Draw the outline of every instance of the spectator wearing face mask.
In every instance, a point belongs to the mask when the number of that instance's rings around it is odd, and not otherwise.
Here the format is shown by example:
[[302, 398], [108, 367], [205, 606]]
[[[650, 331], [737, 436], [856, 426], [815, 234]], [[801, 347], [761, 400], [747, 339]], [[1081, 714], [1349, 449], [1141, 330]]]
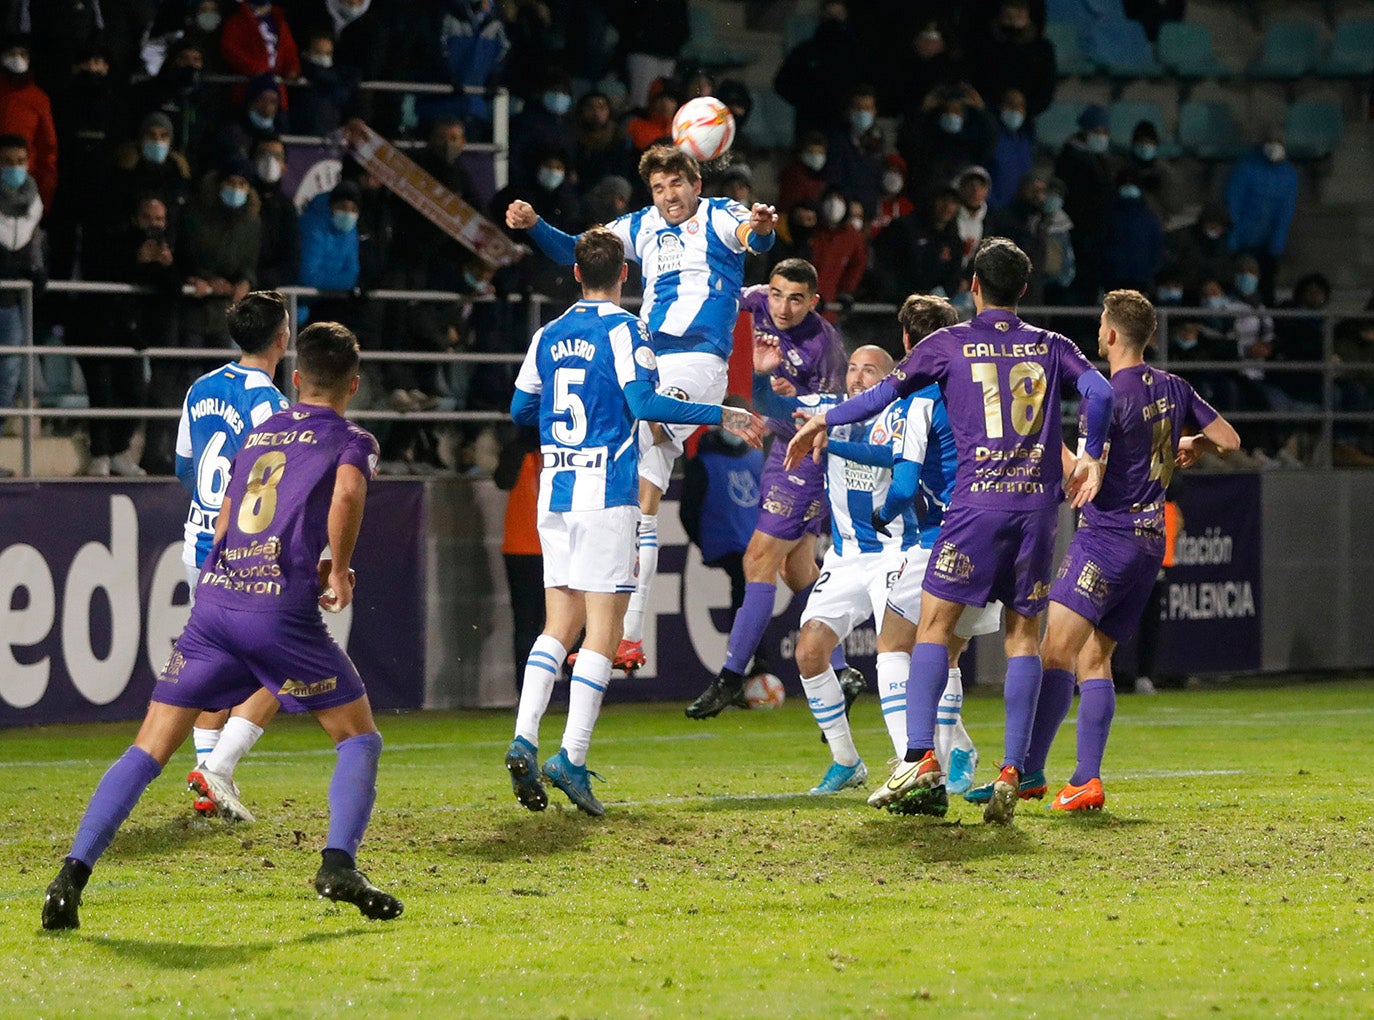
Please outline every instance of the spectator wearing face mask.
[[561, 150], [553, 149], [541, 153], [535, 160], [528, 184], [511, 184], [497, 192], [489, 204], [489, 210], [495, 222], [504, 222], [504, 212], [511, 202], [523, 198], [531, 204], [540, 217], [559, 229], [571, 233], [578, 233], [584, 226], [576, 190], [568, 179], [566, 157]]
[[807, 130], [800, 135], [794, 153], [779, 173], [777, 207], [780, 213], [785, 213], [801, 202], [818, 202], [827, 185], [827, 171], [828, 153], [826, 137], [821, 131]]
[[[406, 204], [397, 201], [395, 215], [395, 263], [404, 276], [395, 285], [399, 287], [457, 289], [461, 264], [466, 257], [464, 249], [425, 217]], [[417, 165], [459, 198], [476, 208], [482, 206], [463, 162], [463, 153], [466, 146], [466, 132], [461, 120], [441, 119], [431, 126], [427, 147], [412, 156]]]
[[964, 167], [971, 165], [986, 166], [992, 157], [996, 140], [996, 129], [980, 94], [967, 84], [934, 89], [926, 98], [921, 113], [906, 118], [899, 132], [897, 147], [909, 167], [908, 190], [915, 195], [928, 194], [930, 190], [942, 186]]
[[333, 33], [328, 29], [321, 27], [310, 30], [304, 37], [302, 56], [302, 74], [310, 87], [296, 90], [289, 119], [293, 133], [314, 136], [325, 135], [339, 127], [353, 110], [360, 78], [355, 68], [335, 64]]
[[899, 302], [912, 293], [934, 294], [949, 297], [960, 291], [962, 267], [962, 246], [955, 221], [961, 202], [958, 191], [948, 186], [927, 199], [926, 206], [896, 219], [880, 233], [874, 244], [873, 284], [885, 301]]
[[[172, 125], [170, 139], [173, 148], [185, 153], [202, 153], [231, 115], [227, 90], [208, 87], [200, 80], [206, 68], [205, 52], [189, 40], [181, 39], [171, 45], [162, 66], [153, 78], [132, 85], [128, 107], [140, 116], [151, 111], [165, 114]], [[136, 120], [130, 126], [131, 131], [140, 127]]]
[[[262, 0], [243, 0], [224, 23], [220, 38], [220, 52], [226, 66], [231, 73], [251, 78], [264, 75], [272, 75], [282, 80], [293, 81], [301, 76], [301, 66], [297, 46], [283, 9]], [[279, 107], [284, 110], [289, 106], [285, 87], [278, 86]]]
[[1002, 211], [1008, 222], [1008, 235], [1031, 259], [1031, 273], [1022, 303], [1029, 305], [1044, 304], [1045, 263], [1047, 255], [1049, 215], [1044, 211], [1049, 187], [1044, 173], [1027, 172], [1021, 178], [1017, 192]]
[[1124, 164], [1135, 176], [1146, 200], [1166, 227], [1186, 210], [1190, 204], [1188, 190], [1173, 165], [1159, 156], [1160, 140], [1156, 126], [1150, 120], [1140, 120], [1133, 130], [1130, 150], [1125, 157]]
[[299, 283], [301, 253], [299, 216], [292, 198], [283, 192], [281, 184], [285, 169], [286, 154], [284, 145], [279, 138], [269, 138], [258, 142], [253, 151], [253, 187], [261, 201], [261, 242], [257, 268], [257, 287], [261, 289], [275, 289]]
[[78, 231], [87, 236], [105, 227], [111, 154], [125, 128], [124, 92], [110, 81], [108, 53], [101, 46], [92, 46], [78, 53], [78, 62], [68, 83], [53, 98], [53, 109], [59, 149], [64, 155], [59, 162], [59, 180], [54, 207], [47, 219], [52, 274], [58, 278], [71, 278], [75, 267]]
[[886, 163], [886, 141], [875, 125], [877, 110], [876, 92], [871, 85], [860, 84], [851, 91], [847, 108], [847, 127], [833, 130], [828, 137], [826, 173], [829, 181], [844, 190], [848, 196], [862, 203], [866, 216], [875, 213], [882, 191], [881, 185]]
[[357, 308], [350, 295], [358, 287], [360, 272], [359, 224], [361, 194], [359, 186], [351, 181], [343, 181], [330, 192], [318, 195], [308, 203], [301, 216], [301, 285], [335, 293], [300, 305], [298, 321], [340, 321], [346, 324], [357, 322]]
[[976, 49], [976, 58], [969, 63], [973, 86], [986, 97], [1002, 96], [1009, 88], [1019, 91], [1025, 99], [1025, 111], [1031, 120], [1045, 111], [1052, 101], [1057, 78], [1054, 46], [1045, 39], [1034, 21], [1028, 0], [1003, 0], [989, 35]]
[[1169, 258], [1183, 275], [1185, 286], [1196, 288], [1206, 275], [1222, 276], [1231, 259], [1228, 242], [1231, 224], [1230, 216], [1224, 204], [1212, 200], [1204, 205], [1195, 223], [1167, 234], [1166, 243]]
[[510, 127], [512, 181], [522, 186], [530, 186], [534, 181], [541, 155], [551, 151], [566, 153], [573, 151], [575, 131], [569, 114], [573, 106], [571, 78], [561, 68], [551, 67], [545, 70], [538, 93], [528, 100], [523, 111], [512, 119]]
[[802, 42], [786, 55], [774, 79], [774, 90], [796, 110], [796, 131], [817, 130], [827, 133], [848, 127], [848, 95], [863, 78], [866, 62], [849, 23], [849, 5], [841, 0], [831, 0], [822, 4], [820, 21], [812, 37]]
[[1101, 291], [1100, 272], [1108, 215], [1115, 193], [1114, 168], [1108, 152], [1110, 145], [1107, 109], [1099, 105], [1089, 105], [1078, 118], [1079, 130], [1066, 142], [1055, 163], [1055, 175], [1066, 185], [1065, 210], [1074, 225], [1072, 240], [1077, 259], [1077, 275], [1066, 296], [1075, 304], [1096, 304]]
[[182, 25], [182, 39], [200, 49], [202, 53], [212, 54], [218, 59], [220, 34], [223, 26], [223, 13], [220, 0], [197, 0], [187, 12]]
[[1285, 252], [1298, 197], [1298, 176], [1296, 168], [1288, 159], [1282, 129], [1274, 128], [1266, 133], [1261, 143], [1240, 159], [1233, 168], [1226, 189], [1226, 201], [1233, 225], [1228, 244], [1232, 251], [1250, 254], [1259, 262], [1259, 292], [1266, 302], [1272, 303], [1275, 278], [1279, 260]]
[[[43, 234], [39, 227], [43, 209], [37, 186], [29, 171], [30, 156], [27, 141], [18, 135], [0, 135], [0, 279], [29, 279], [41, 288], [46, 276]], [[0, 350], [8, 346], [17, 347], [24, 344], [26, 338], [19, 293], [12, 291], [0, 292]], [[0, 410], [14, 406], [23, 358], [0, 356]]]
[[624, 128], [613, 116], [610, 98], [603, 92], [589, 92], [578, 102], [573, 127], [573, 165], [577, 185], [584, 196], [607, 177], [616, 176], [626, 180], [637, 177], [633, 146]]
[[1164, 262], [1164, 235], [1158, 217], [1145, 199], [1139, 180], [1132, 170], [1126, 169], [1118, 174], [1116, 196], [1109, 209], [1103, 252], [1102, 285], [1105, 290], [1132, 289], [1145, 293], [1149, 291]]
[[822, 197], [817, 228], [811, 238], [812, 261], [817, 273], [817, 290], [826, 306], [823, 315], [833, 323], [854, 304], [854, 295], [863, 279], [867, 266], [866, 242], [861, 231], [853, 226], [849, 218], [849, 198], [837, 188], [831, 187]]
[[867, 225], [866, 236], [871, 243], [894, 220], [910, 214], [914, 207], [907, 193], [907, 167], [904, 159], [893, 152], [887, 156], [882, 183], [882, 195], [875, 213]]
[[750, 253], [746, 255], [744, 281], [746, 285], [765, 284], [771, 277], [773, 267], [785, 259], [796, 258], [814, 262], [812, 242], [816, 234], [820, 219], [817, 202], [804, 201], [796, 204], [786, 213], [779, 216], [776, 227], [777, 239], [771, 249], [762, 253]]
[[27, 37], [17, 35], [0, 44], [0, 133], [15, 135], [23, 139], [29, 156], [29, 170], [45, 209], [51, 209], [58, 185], [58, 140], [49, 96], [34, 80]]
[[165, 206], [171, 229], [175, 230], [189, 199], [191, 188], [189, 163], [184, 155], [173, 147], [172, 120], [164, 113], [156, 111], [142, 117], [136, 140], [122, 145], [115, 150], [113, 171], [110, 176], [109, 191], [112, 200], [106, 206], [107, 224], [110, 229], [120, 229], [134, 213], [137, 201], [146, 196], [158, 197]]
[[182, 229], [179, 256], [186, 285], [193, 291], [183, 310], [183, 337], [186, 347], [216, 346], [229, 340], [224, 316], [229, 305], [245, 296], [254, 284], [261, 243], [260, 200], [249, 184], [254, 170], [247, 159], [231, 155], [200, 181], [195, 199], [188, 204]]
[[1023, 177], [1031, 171], [1033, 162], [1033, 138], [1027, 122], [1026, 96], [1018, 89], [1010, 88], [1002, 93], [998, 103], [996, 137], [990, 169], [992, 180], [988, 203], [997, 210], [1008, 205], [1018, 192]]
[[1077, 275], [1077, 258], [1072, 239], [1073, 222], [1064, 209], [1066, 186], [1058, 177], [1049, 177], [1046, 182], [1045, 198], [1042, 206], [1043, 220], [1039, 228], [1044, 240], [1044, 257], [1039, 275], [1042, 283], [1044, 304], [1068, 304], [1066, 296]]

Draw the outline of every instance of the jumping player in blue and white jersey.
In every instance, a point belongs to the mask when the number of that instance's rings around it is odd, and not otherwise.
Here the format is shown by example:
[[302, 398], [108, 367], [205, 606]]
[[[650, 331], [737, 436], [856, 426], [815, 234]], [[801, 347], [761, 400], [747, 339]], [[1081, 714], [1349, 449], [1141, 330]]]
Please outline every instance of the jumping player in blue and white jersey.
[[[176, 473], [192, 496], [184, 531], [183, 561], [193, 602], [202, 566], [212, 546], [218, 516], [229, 482], [230, 464], [250, 431], [290, 404], [273, 383], [274, 374], [289, 345], [290, 333], [286, 302], [275, 290], [249, 293], [227, 311], [227, 331], [243, 353], [240, 359], [203, 375], [192, 384], [184, 400], [176, 445]], [[254, 745], [280, 704], [270, 691], [260, 690], [234, 711], [204, 712], [195, 721], [193, 740], [197, 764], [187, 781], [197, 793], [194, 809], [203, 814], [219, 814], [233, 821], [254, 821], [253, 815], [242, 803], [233, 776], [239, 759]]]
[[568, 649], [585, 625], [585, 636], [571, 678], [568, 717], [559, 752], [546, 760], [541, 772], [582, 810], [598, 817], [605, 810], [592, 792], [585, 757], [620, 639], [625, 610], [635, 583], [639, 479], [638, 426], [645, 421], [721, 426], [760, 446], [764, 423], [746, 410], [680, 400], [658, 393], [657, 359], [644, 324], [618, 306], [627, 268], [622, 242], [610, 229], [592, 228], [576, 241], [574, 271], [585, 295], [563, 315], [536, 332], [518, 376], [510, 413], [518, 423], [539, 426], [542, 458], [538, 528], [545, 563], [546, 625], [528, 656], [513, 740], [504, 759], [517, 800], [529, 810], [542, 810], [548, 803], [537, 765], [538, 728]]
[[[605, 227], [622, 240], [627, 256], [641, 264], [644, 281], [640, 319], [647, 325], [658, 360], [660, 387], [666, 394], [718, 404], [727, 393], [727, 362], [732, 346], [747, 253], [767, 251], [773, 246], [776, 215], [773, 207], [757, 203], [751, 209], [726, 198], [702, 198], [700, 169], [695, 159], [670, 144], [649, 148], [640, 159], [639, 172], [653, 196], [653, 206], [620, 217]], [[639, 579], [627, 613], [623, 641], [615, 656], [616, 667], [631, 669], [643, 665], [643, 614], [658, 565], [657, 512], [675, 461], [693, 427], [674, 429], [645, 423], [640, 429], [639, 544]], [[515, 201], [506, 210], [506, 224], [513, 229], [530, 229], [532, 241], [549, 257], [563, 264], [573, 263], [575, 238], [544, 222], [527, 202]]]

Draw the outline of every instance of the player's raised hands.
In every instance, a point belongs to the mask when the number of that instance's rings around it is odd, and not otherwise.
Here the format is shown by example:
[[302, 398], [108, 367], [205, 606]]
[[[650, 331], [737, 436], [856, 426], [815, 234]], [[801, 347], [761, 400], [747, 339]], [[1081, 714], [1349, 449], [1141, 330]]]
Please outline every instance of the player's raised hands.
[[761, 203], [756, 203], [751, 207], [749, 226], [753, 233], [760, 236], [764, 236], [773, 233], [778, 219], [775, 207]]
[[785, 466], [787, 470], [795, 469], [810, 452], [814, 462], [819, 463], [826, 447], [827, 429], [824, 412], [807, 418], [789, 443], [785, 458]]
[[1065, 491], [1073, 508], [1080, 509], [1094, 498], [1100, 489], [1105, 469], [1104, 461], [1085, 454], [1076, 459], [1073, 472], [1065, 482]]
[[762, 419], [745, 409], [725, 405], [722, 409], [721, 427], [742, 438], [754, 449], [761, 449], [766, 427]]
[[534, 227], [539, 219], [538, 215], [530, 204], [523, 200], [515, 200], [508, 206], [505, 218], [507, 226], [512, 229], [529, 229]]
[[782, 354], [778, 337], [766, 333], [756, 332], [754, 336], [753, 353], [753, 365], [755, 373], [763, 375], [770, 374], [779, 368], [782, 362]]

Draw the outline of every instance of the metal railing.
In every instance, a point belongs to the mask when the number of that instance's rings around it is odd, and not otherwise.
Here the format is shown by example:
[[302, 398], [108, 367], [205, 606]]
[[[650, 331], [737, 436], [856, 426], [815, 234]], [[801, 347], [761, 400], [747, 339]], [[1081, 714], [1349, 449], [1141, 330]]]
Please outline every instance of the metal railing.
[[[1246, 360], [1192, 361], [1171, 366], [1186, 377], [1198, 373], [1225, 374], [1259, 370], [1265, 376], [1296, 373], [1320, 376], [1322, 397], [1320, 410], [1224, 410], [1232, 422], [1308, 424], [1319, 429], [1315, 466], [1330, 467], [1337, 425], [1346, 423], [1374, 427], [1374, 412], [1337, 409], [1337, 378], [1344, 375], [1374, 374], [1374, 366], [1343, 365], [1334, 358], [1334, 330], [1337, 319], [1349, 317], [1322, 310], [1177, 308], [1157, 307], [1160, 343], [1150, 362], [1169, 369], [1168, 342], [1173, 321], [1253, 318], [1322, 320], [1322, 361], [1303, 362]], [[241, 354], [236, 348], [122, 347], [87, 345], [36, 345], [34, 333], [34, 292], [30, 281], [0, 281], [0, 291], [18, 293], [26, 343], [16, 347], [0, 347], [0, 357], [23, 356], [21, 407], [0, 410], [0, 417], [11, 416], [21, 419], [21, 475], [31, 477], [34, 445], [40, 421], [58, 419], [169, 419], [179, 417], [179, 408], [38, 407], [39, 358], [136, 358], [153, 360], [234, 360]], [[524, 338], [533, 334], [543, 320], [544, 307], [554, 299], [542, 294], [499, 297], [446, 291], [385, 289], [366, 291], [364, 297], [377, 301], [494, 303], [525, 304]], [[458, 364], [519, 364], [524, 358], [521, 342], [513, 352], [361, 351], [364, 363], [417, 363], [434, 366]], [[444, 423], [499, 423], [509, 420], [501, 411], [397, 411], [361, 408], [349, 415], [360, 421]], [[854, 304], [843, 329], [851, 344], [866, 332], [890, 339], [894, 330], [895, 304]], [[1099, 307], [1026, 306], [1018, 312], [1025, 320], [1065, 331], [1066, 320], [1097, 322]], [[151, 295], [152, 289], [121, 283], [85, 281], [49, 281], [47, 292], [76, 295]], [[303, 287], [283, 287], [292, 326], [292, 339], [283, 367], [288, 377], [294, 365], [297, 312], [301, 299], [341, 297], [339, 293]], [[638, 298], [626, 296], [625, 306], [637, 308]], [[182, 295], [193, 297], [188, 287]]]

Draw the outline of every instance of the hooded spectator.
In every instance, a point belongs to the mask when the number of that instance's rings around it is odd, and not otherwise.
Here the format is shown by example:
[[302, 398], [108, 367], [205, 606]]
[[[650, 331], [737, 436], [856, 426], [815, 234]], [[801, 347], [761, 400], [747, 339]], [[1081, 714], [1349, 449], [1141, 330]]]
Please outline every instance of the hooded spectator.
[[996, 138], [990, 170], [992, 181], [989, 203], [994, 208], [1000, 209], [1009, 204], [1018, 192], [1023, 177], [1031, 171], [1033, 162], [1033, 137], [1028, 122], [1025, 96], [1019, 89], [1009, 88], [1001, 94], [997, 109]]
[[134, 213], [138, 201], [145, 196], [154, 196], [163, 201], [171, 230], [176, 230], [190, 196], [191, 186], [189, 165], [185, 156], [174, 148], [172, 119], [162, 112], [156, 111], [142, 117], [136, 141], [124, 143], [114, 153], [114, 170], [109, 183], [112, 200], [107, 207], [107, 223], [110, 229], [120, 229]]
[[1232, 222], [1229, 244], [1232, 251], [1248, 253], [1257, 259], [1260, 269], [1260, 294], [1267, 303], [1272, 303], [1275, 278], [1279, 260], [1286, 250], [1289, 232], [1296, 209], [1298, 194], [1298, 177], [1296, 167], [1288, 160], [1284, 134], [1281, 128], [1272, 128], [1265, 133], [1261, 142], [1235, 164], [1227, 184], [1226, 199]]
[[921, 111], [907, 117], [898, 134], [897, 147], [910, 169], [909, 189], [914, 194], [922, 194], [942, 186], [962, 168], [971, 165], [986, 166], [992, 157], [996, 140], [996, 129], [980, 94], [966, 84], [935, 89], [927, 95]]
[[1164, 262], [1163, 230], [1158, 218], [1145, 199], [1139, 180], [1132, 170], [1126, 169], [1119, 173], [1117, 179], [1117, 194], [1109, 210], [1103, 250], [1102, 285], [1105, 290], [1133, 289], [1147, 294], [1153, 287], [1155, 279]]
[[304, 37], [302, 56], [302, 73], [309, 86], [296, 92], [289, 119], [294, 133], [315, 136], [325, 135], [339, 127], [353, 109], [360, 79], [356, 69], [335, 63], [335, 44], [332, 32], [322, 27], [310, 30]]
[[1228, 246], [1228, 237], [1231, 227], [1231, 218], [1224, 203], [1210, 201], [1204, 205], [1195, 223], [1172, 232], [1166, 237], [1169, 257], [1183, 275], [1185, 285], [1195, 289], [1207, 275], [1222, 276], [1231, 258]]

